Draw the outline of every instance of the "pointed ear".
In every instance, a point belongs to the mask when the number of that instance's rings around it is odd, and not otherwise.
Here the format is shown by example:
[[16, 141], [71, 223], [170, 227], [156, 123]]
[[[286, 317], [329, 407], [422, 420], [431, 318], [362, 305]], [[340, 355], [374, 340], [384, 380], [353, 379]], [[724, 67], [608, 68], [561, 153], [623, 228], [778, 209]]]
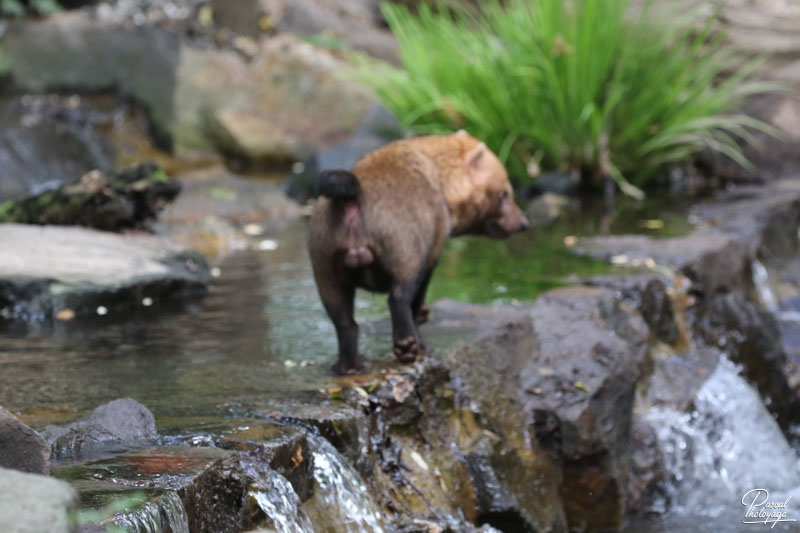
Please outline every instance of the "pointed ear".
[[487, 148], [484, 143], [479, 143], [465, 154], [464, 159], [467, 168], [472, 171], [479, 169], [483, 166], [484, 158]]
[[465, 154], [464, 161], [470, 176], [476, 185], [481, 185], [488, 181], [491, 177], [491, 173], [488, 167], [486, 153], [488, 149], [484, 143], [480, 143]]
[[463, 129], [459, 129], [456, 133], [456, 135], [461, 136], [466, 136], [468, 135], [467, 131]]

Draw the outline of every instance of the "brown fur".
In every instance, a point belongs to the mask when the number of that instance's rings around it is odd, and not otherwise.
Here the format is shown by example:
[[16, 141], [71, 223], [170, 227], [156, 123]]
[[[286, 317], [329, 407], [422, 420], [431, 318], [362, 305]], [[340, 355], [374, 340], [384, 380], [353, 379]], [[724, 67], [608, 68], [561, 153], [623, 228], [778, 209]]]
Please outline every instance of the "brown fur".
[[356, 371], [363, 366], [357, 351], [358, 327], [353, 316], [353, 300], [356, 287], [389, 294], [395, 354], [402, 362], [409, 362], [422, 355], [424, 348], [416, 324], [425, 315], [423, 305], [426, 288], [449, 235], [481, 234], [502, 238], [527, 228], [527, 222], [515, 203], [505, 169], [495, 155], [476, 139], [461, 132], [452, 135], [422, 137], [394, 142], [368, 154], [352, 169], [361, 188], [357, 198], [344, 200], [320, 197], [310, 222], [308, 246], [319, 294], [337, 330], [340, 357], [334, 369], [337, 373]]

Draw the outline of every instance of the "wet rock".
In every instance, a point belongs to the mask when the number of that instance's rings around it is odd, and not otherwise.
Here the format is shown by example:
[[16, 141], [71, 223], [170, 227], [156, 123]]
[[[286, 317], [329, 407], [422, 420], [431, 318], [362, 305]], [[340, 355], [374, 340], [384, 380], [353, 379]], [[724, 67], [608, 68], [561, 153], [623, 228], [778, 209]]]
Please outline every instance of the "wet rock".
[[77, 510], [78, 500], [76, 492], [69, 484], [44, 476], [0, 468], [0, 530], [21, 533], [64, 533], [75, 530], [69, 518], [69, 514]]
[[570, 212], [574, 212], [578, 207], [577, 203], [572, 199], [565, 196], [549, 193], [545, 193], [537, 197], [529, 203], [525, 211], [527, 217], [533, 228], [543, 228], [551, 225], [564, 214]]
[[237, 452], [215, 448], [195, 447], [162, 447], [149, 448], [103, 460], [71, 466], [58, 467], [53, 470], [53, 476], [69, 481], [80, 493], [89, 496], [105, 491], [128, 489], [132, 486], [143, 488], [166, 489], [177, 492], [183, 505], [188, 521], [189, 531], [208, 532], [227, 532], [240, 531], [246, 527], [255, 525], [255, 517], [246, 505], [246, 495], [252, 479], [242, 469]]
[[179, 431], [179, 441], [192, 445], [213, 445], [217, 447], [242, 452], [241, 461], [244, 468], [252, 477], [263, 473], [267, 467], [287, 479], [302, 502], [310, 498], [313, 491], [313, 482], [311, 454], [305, 431], [300, 428], [276, 423], [261, 419], [207, 419], [200, 424], [188, 424], [182, 419], [177, 421], [178, 427], [161, 429], [167, 433]]
[[0, 161], [3, 167], [2, 179], [0, 179], [0, 202], [53, 189], [66, 182], [74, 180], [92, 169], [111, 170], [112, 165], [110, 149], [104, 141], [89, 128], [87, 111], [74, 105], [76, 100], [26, 96], [0, 98]]
[[733, 362], [743, 365], [745, 377], [757, 387], [770, 411], [776, 415], [779, 424], [785, 429], [797, 422], [800, 415], [800, 390], [791, 386], [795, 382], [793, 369], [784, 352], [779, 328], [774, 316], [737, 294], [729, 294], [716, 297], [700, 306], [693, 322], [694, 333], [707, 344], [725, 351]]
[[146, 407], [129, 397], [112, 401], [98, 407], [84, 419], [64, 426], [48, 425], [42, 430], [42, 434], [52, 448], [54, 457], [60, 459], [67, 457], [81, 457], [98, 451], [98, 449], [107, 448], [109, 443], [120, 443], [133, 444], [140, 441], [152, 441], [156, 436], [154, 416]]
[[[450, 352], [446, 356], [454, 377], [460, 384], [460, 391], [474, 402], [492, 431], [511, 444], [519, 459], [493, 464], [505, 489], [519, 497], [532, 489], [521, 482], [537, 467], [524, 459], [528, 453], [538, 458], [540, 468], [544, 468], [542, 447], [561, 475], [550, 472], [550, 479], [559, 483], [559, 499], [571, 528], [588, 529], [619, 526], [624, 515], [626, 473], [629, 457], [628, 442], [631, 424], [635, 384], [644, 360], [647, 329], [640, 317], [620, 304], [609, 290], [574, 288], [545, 293], [532, 307], [513, 312], [516, 316], [495, 328], [481, 331], [472, 346]], [[531, 516], [541, 519], [541, 508], [535, 511], [522, 499], [522, 515], [532, 527], [542, 528]], [[540, 485], [537, 490], [553, 505], [545, 487]], [[568, 332], [559, 326], [567, 323], [572, 324]], [[492, 364], [492, 372], [484, 371], [487, 364]], [[525, 435], [523, 428], [530, 428], [532, 435]], [[536, 444], [527, 444], [534, 435]]]
[[154, 219], [161, 210], [180, 193], [180, 184], [170, 179], [155, 164], [142, 164], [111, 175], [106, 175], [97, 170], [87, 173], [76, 182], [71, 182], [52, 190], [19, 198], [0, 204], [0, 222], [31, 224], [76, 225], [111, 231], [118, 231], [128, 228], [141, 228]]
[[697, 231], [685, 237], [657, 239], [641, 235], [627, 235], [594, 237], [581, 240], [575, 251], [600, 259], [607, 260], [614, 258], [618, 261], [630, 262], [634, 260], [645, 261], [650, 259], [660, 264], [679, 270], [692, 280], [694, 290], [709, 294], [748, 290], [750, 266], [747, 245], [731, 235], [726, 234], [718, 230], [709, 229]]
[[748, 293], [752, 287], [751, 262], [761, 257], [780, 259], [793, 256], [798, 247], [796, 234], [800, 218], [800, 185], [795, 179], [773, 182], [769, 187], [737, 189], [730, 193], [722, 193], [716, 201], [693, 208], [693, 215], [703, 224], [695, 232], [683, 237], [658, 239], [637, 235], [606, 236], [583, 239], [575, 249], [579, 253], [602, 259], [614, 258], [621, 262], [651, 259], [658, 263], [678, 270], [692, 281], [694, 293], [708, 297], [729, 292]]
[[654, 494], [665, 479], [665, 466], [658, 446], [656, 432], [647, 421], [637, 418], [634, 422], [631, 433], [631, 453], [629, 481], [627, 487], [627, 509], [630, 514], [643, 513], [650, 510], [649, 505], [654, 499]]
[[279, 421], [307, 427], [316, 432], [328, 441], [359, 470], [366, 465], [362, 462], [366, 459], [363, 454], [367, 439], [366, 419], [360, 411], [346, 405], [309, 405], [299, 406], [286, 413], [274, 414]]
[[48, 475], [50, 470], [50, 447], [43, 437], [35, 431], [20, 421], [11, 413], [0, 407], [0, 468], [13, 469], [28, 473]]
[[654, 406], [674, 408], [679, 411], [688, 411], [691, 407], [691, 403], [697, 392], [714, 370], [724, 354], [719, 350], [711, 346], [696, 347], [677, 353], [669, 346], [662, 344], [655, 344], [648, 349], [647, 375], [643, 376], [638, 386], [639, 396], [637, 407], [640, 411]]
[[667, 343], [672, 343], [678, 340], [680, 334], [668, 292], [665, 278], [657, 274], [647, 273], [619, 276], [597, 276], [586, 279], [583, 283], [590, 286], [603, 287], [617, 291], [624, 300], [638, 310], [656, 338]]
[[208, 278], [207, 266], [203, 258], [164, 239], [148, 235], [118, 235], [84, 228], [3, 224], [0, 228], [0, 314], [4, 319], [27, 320], [68, 320], [76, 316], [101, 314], [165, 302], [172, 299], [196, 296], [204, 292]]

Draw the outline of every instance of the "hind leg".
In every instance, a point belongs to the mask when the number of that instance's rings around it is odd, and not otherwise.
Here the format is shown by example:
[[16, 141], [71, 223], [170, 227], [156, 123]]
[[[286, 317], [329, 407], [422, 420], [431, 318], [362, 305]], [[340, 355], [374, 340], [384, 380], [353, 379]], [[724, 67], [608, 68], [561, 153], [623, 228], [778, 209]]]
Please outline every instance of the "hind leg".
[[333, 366], [333, 372], [339, 375], [358, 372], [364, 369], [364, 361], [358, 352], [358, 344], [359, 328], [354, 318], [354, 306], [355, 288], [346, 286], [326, 286], [320, 289], [320, 296], [327, 313], [334, 325], [336, 330], [339, 350], [337, 362]]
[[417, 283], [406, 283], [404, 284], [395, 284], [390, 293], [389, 302], [392, 324], [394, 346], [393, 351], [398, 360], [404, 363], [409, 363], [424, 355], [423, 343], [419, 334], [412, 310], [412, 303], [417, 287]]
[[429, 308], [424, 303], [427, 290], [429, 284], [433, 273], [433, 268], [424, 271], [411, 304], [412, 312], [416, 324], [423, 324], [427, 322], [429, 317]]

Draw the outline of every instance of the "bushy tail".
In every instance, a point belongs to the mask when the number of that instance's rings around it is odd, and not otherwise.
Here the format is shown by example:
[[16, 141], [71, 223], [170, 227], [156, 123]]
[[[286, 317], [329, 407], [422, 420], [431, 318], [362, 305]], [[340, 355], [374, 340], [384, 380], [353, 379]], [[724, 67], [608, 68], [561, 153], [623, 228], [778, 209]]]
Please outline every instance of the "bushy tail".
[[357, 199], [361, 193], [361, 187], [356, 176], [349, 172], [341, 170], [333, 170], [331, 171], [325, 171], [320, 174], [317, 184], [317, 191], [318, 195], [327, 197], [333, 200], [349, 201]]

